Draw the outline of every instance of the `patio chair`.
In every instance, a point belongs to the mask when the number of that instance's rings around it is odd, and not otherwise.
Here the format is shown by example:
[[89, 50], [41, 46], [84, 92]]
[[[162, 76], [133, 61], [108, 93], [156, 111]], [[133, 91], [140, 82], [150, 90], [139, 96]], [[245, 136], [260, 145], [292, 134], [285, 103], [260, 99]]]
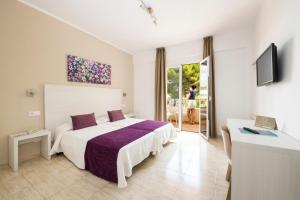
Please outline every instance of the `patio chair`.
[[174, 117], [176, 125], [178, 124], [178, 112], [176, 107], [172, 106], [168, 106], [167, 111], [167, 120], [171, 122], [172, 122]]

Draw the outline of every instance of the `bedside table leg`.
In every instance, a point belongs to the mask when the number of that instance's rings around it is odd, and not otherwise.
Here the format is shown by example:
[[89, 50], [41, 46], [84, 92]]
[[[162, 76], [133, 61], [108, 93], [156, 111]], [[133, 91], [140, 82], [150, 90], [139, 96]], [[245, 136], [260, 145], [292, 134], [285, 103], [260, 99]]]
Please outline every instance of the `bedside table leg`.
[[18, 140], [14, 139], [15, 138], [10, 138], [9, 141], [9, 166], [11, 167], [13, 171], [17, 171], [18, 169]]
[[42, 137], [41, 144], [41, 156], [48, 160], [50, 160], [50, 158], [51, 158], [49, 154], [51, 145], [51, 140], [50, 135], [46, 135]]

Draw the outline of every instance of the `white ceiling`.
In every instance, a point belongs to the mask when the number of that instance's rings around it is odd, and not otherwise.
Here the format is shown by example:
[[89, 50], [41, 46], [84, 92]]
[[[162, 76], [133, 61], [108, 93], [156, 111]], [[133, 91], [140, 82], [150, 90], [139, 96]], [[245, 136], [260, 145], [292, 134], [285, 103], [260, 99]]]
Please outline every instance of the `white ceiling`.
[[236, 27], [246, 23], [251, 23], [257, 13], [258, 7], [262, 0], [144, 0], [145, 3], [152, 6], [158, 19], [158, 26], [154, 26], [149, 16], [139, 6], [141, 1], [137, 0], [19, 0], [22, 2], [62, 20], [84, 31], [89, 33], [102, 40], [130, 53], [162, 46], [167, 46], [198, 39], [204, 36], [217, 33], [221, 31]]

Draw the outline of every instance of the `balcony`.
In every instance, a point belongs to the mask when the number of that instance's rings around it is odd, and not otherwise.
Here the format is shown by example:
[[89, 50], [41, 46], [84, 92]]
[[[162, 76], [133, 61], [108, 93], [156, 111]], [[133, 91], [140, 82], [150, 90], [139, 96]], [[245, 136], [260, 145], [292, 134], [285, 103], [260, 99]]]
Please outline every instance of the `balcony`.
[[[188, 106], [188, 100], [184, 98], [183, 102], [182, 115], [182, 131], [196, 132], [197, 133], [206, 131], [206, 106], [200, 104], [199, 100], [197, 100], [197, 108], [194, 108], [191, 112], [190, 118], [189, 120], [188, 113], [188, 109], [187, 104]], [[167, 108], [167, 120], [173, 124], [175, 128], [179, 128], [179, 115], [178, 100], [172, 99], [168, 101]]]

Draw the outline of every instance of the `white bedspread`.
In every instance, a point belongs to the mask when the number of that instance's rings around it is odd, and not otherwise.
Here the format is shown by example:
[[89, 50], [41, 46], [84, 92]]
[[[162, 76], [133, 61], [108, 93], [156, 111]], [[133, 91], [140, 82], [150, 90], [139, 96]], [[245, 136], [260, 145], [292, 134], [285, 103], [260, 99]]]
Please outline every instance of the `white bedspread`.
[[[74, 163], [77, 167], [81, 169], [85, 169], [85, 164], [84, 159], [85, 149], [88, 141], [94, 137], [122, 128], [142, 121], [144, 121], [140, 119], [126, 118], [126, 119], [114, 122], [99, 123], [98, 125], [78, 130], [70, 130], [70, 124], [66, 124], [62, 127], [58, 128], [55, 134], [55, 141], [53, 146], [50, 152], [52, 154], [59, 152], [63, 152], [66, 157]], [[127, 186], [126, 177], [130, 177], [132, 174], [132, 168], [141, 162], [148, 157], [151, 152], [155, 154], [160, 152], [163, 147], [162, 145], [166, 143], [171, 139], [175, 138], [177, 134], [175, 130], [171, 124], [167, 124], [125, 146], [121, 148], [118, 154], [117, 163], [118, 183], [118, 187], [122, 188]]]

